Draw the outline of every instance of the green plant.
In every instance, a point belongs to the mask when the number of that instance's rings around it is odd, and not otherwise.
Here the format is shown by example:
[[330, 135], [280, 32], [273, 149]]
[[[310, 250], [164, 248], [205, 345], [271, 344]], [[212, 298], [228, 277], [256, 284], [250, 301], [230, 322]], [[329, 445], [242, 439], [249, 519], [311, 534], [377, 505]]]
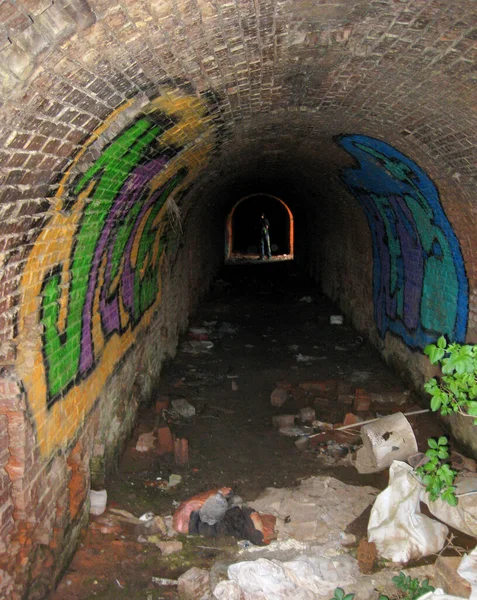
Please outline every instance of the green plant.
[[431, 500], [434, 501], [440, 498], [452, 506], [457, 506], [457, 499], [455, 495], [455, 487], [453, 483], [456, 473], [449, 465], [441, 462], [449, 457], [449, 453], [447, 445], [448, 441], [446, 437], [442, 436], [437, 440], [431, 438], [428, 441], [429, 448], [425, 454], [429, 459], [427, 463], [416, 469], [416, 474], [421, 477], [422, 482], [425, 486]]
[[435, 591], [434, 587], [430, 585], [428, 579], [424, 579], [421, 583], [417, 578], [412, 578], [401, 571], [398, 576], [394, 576], [392, 580], [397, 589], [404, 593], [406, 596], [402, 596], [402, 600], [416, 600], [426, 593]]
[[474, 424], [477, 424], [477, 346], [467, 344], [463, 345], [456, 343], [448, 343], [442, 335], [436, 344], [427, 345], [423, 352], [429, 357], [431, 364], [440, 364], [442, 371], [442, 376], [439, 380], [432, 378], [424, 384], [424, 389], [432, 396], [430, 404], [431, 410], [436, 411], [440, 410], [442, 416], [457, 412], [474, 418]]
[[334, 592], [334, 594], [331, 600], [353, 600], [353, 599], [355, 595], [354, 593], [348, 594], [346, 594], [344, 590], [341, 588], [336, 588]]

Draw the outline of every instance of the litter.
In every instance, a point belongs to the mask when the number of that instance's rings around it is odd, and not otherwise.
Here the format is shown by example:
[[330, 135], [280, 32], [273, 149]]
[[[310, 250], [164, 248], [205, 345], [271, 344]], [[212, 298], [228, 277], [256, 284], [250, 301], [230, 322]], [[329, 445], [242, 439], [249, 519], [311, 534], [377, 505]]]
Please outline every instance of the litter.
[[330, 324], [333, 325], [343, 325], [344, 319], [343, 315], [331, 315], [330, 318]]
[[181, 348], [183, 352], [193, 354], [206, 353], [214, 347], [214, 343], [210, 341], [206, 340], [191, 340], [183, 343]]
[[477, 538], [477, 476], [458, 476], [453, 483], [456, 487], [455, 493], [458, 499], [458, 506], [451, 506], [446, 502], [440, 499], [431, 502], [428, 494], [423, 492], [422, 499], [425, 502], [433, 516], [454, 528], [470, 536]]
[[415, 436], [411, 426], [405, 416], [400, 412], [381, 418], [374, 422], [361, 427], [361, 435], [364, 446], [357, 452], [356, 467], [360, 473], [366, 473], [380, 471], [390, 466], [394, 460], [405, 460], [411, 455], [415, 454], [418, 450]]
[[204, 328], [190, 328], [188, 332], [188, 335], [190, 339], [198, 341], [207, 341], [208, 339], [208, 330]]
[[389, 484], [387, 488], [379, 494], [372, 508], [368, 525], [368, 540], [375, 543], [379, 553], [382, 557], [398, 563], [403, 563], [439, 552], [444, 546], [449, 529], [443, 524], [428, 517], [419, 512], [419, 506], [421, 497], [422, 485], [412, 473], [412, 467], [401, 461], [394, 461], [390, 467]]
[[349, 586], [356, 582], [359, 576], [357, 560], [349, 556], [341, 556], [333, 558], [309, 556], [305, 555], [290, 561], [285, 562], [260, 558], [254, 561], [246, 561], [230, 565], [227, 572], [230, 581], [219, 583], [214, 592], [214, 597], [218, 600], [223, 600], [235, 597], [229, 593], [231, 588], [235, 595], [237, 590], [242, 591], [247, 596], [262, 598], [266, 600], [279, 600], [293, 598], [297, 600], [312, 600], [318, 598], [328, 598], [330, 593], [339, 585]]
[[308, 362], [312, 362], [312, 361], [325, 359], [327, 357], [317, 357], [306, 355], [300, 353], [295, 356], [297, 362], [307, 363]]
[[154, 585], [163, 586], [177, 586], [179, 581], [175, 580], [166, 578], [155, 577], [151, 577], [151, 581]]
[[91, 489], [89, 493], [90, 503], [90, 514], [97, 516], [102, 515], [106, 509], [107, 499], [107, 490], [102, 490], [96, 491]]
[[313, 302], [313, 298], [310, 296], [304, 296], [298, 300], [300, 301], [298, 302], [311, 303]]
[[141, 452], [147, 452], [154, 448], [156, 441], [155, 431], [150, 431], [152, 432], [143, 433], [139, 435], [138, 440], [136, 446], [136, 451]]
[[288, 437], [300, 437], [309, 435], [313, 431], [312, 428], [306, 427], [282, 427], [279, 429], [279, 433]]
[[[434, 592], [430, 592], [422, 596], [420, 596], [419, 600], [467, 600], [460, 596], [455, 596], [446, 594], [442, 589], [438, 588]], [[470, 600], [475, 600], [471, 595]]]
[[312, 541], [321, 545], [336, 541], [336, 547], [340, 547], [340, 536], [349, 524], [374, 502], [378, 490], [370, 486], [360, 487], [345, 484], [335, 478], [322, 476], [304, 479], [297, 488], [268, 488], [256, 499], [251, 503], [257, 511], [271, 514], [277, 517], [276, 530], [279, 542], [285, 541], [301, 542]]
[[196, 413], [195, 407], [188, 402], [188, 401], [183, 398], [178, 398], [180, 399], [175, 399], [171, 401], [172, 409], [181, 417], [187, 419], [194, 417]]
[[456, 572], [471, 585], [471, 594], [468, 600], [477, 600], [477, 547], [473, 551], [468, 554], [464, 555], [464, 556]]
[[267, 545], [274, 537], [275, 516], [260, 513], [251, 508], [238, 506], [243, 502], [240, 497], [235, 496], [231, 488], [222, 488], [218, 490], [210, 490], [199, 494], [181, 503], [173, 517], [173, 527], [177, 532], [192, 535], [202, 535], [213, 537], [221, 535], [232, 535], [238, 538], [244, 538], [256, 545]]
[[201, 521], [206, 523], [209, 525], [214, 525], [223, 518], [226, 512], [229, 507], [227, 499], [219, 490], [215, 495], [211, 496], [207, 499], [199, 510], [199, 514]]

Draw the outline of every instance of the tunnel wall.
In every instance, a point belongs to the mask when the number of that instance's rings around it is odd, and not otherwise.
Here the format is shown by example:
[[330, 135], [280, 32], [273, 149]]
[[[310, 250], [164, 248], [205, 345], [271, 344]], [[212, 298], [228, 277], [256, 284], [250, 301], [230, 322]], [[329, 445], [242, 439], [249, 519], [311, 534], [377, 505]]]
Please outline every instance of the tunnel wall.
[[2, 289], [18, 283], [15, 293], [22, 300], [17, 304], [13, 295], [5, 296], [15, 317], [13, 330], [4, 330], [3, 356], [0, 381], [2, 434], [0, 562], [3, 573], [0, 583], [0, 596], [42, 598], [69, 560], [89, 513], [88, 493], [92, 484], [100, 487], [132, 429], [139, 403], [152, 399], [164, 359], [175, 354], [178, 337], [197, 301], [204, 293], [222, 258], [203, 235], [208, 223], [185, 199], [192, 184], [208, 161], [215, 142], [214, 129], [206, 103], [182, 89], [163, 86], [162, 94], [151, 100], [141, 94], [122, 103], [83, 142], [55, 187], [55, 193], [41, 218], [41, 227], [22, 245], [9, 252]]
[[[361, 134], [337, 136], [334, 141], [354, 158], [353, 162], [341, 168], [339, 180], [328, 194], [337, 201], [326, 205], [320, 220], [333, 221], [334, 227], [323, 232], [314, 273], [326, 294], [338, 303], [350, 322], [373, 342], [387, 362], [417, 391], [422, 392], [425, 381], [439, 374], [422, 352], [426, 345], [436, 341], [440, 335], [461, 343], [476, 343], [476, 320], [471, 289], [475, 289], [474, 253], [468, 232], [475, 229], [469, 219], [469, 196], [452, 178], [437, 169], [414, 145], [398, 139], [394, 145]], [[475, 454], [477, 450], [475, 431], [469, 419], [455, 415], [446, 421], [455, 436]]]

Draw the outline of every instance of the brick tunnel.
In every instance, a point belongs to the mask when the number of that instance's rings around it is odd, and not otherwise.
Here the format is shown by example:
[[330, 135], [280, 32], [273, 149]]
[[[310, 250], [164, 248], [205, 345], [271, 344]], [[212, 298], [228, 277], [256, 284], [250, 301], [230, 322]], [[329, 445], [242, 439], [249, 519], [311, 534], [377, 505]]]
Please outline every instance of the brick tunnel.
[[[10, 599], [27, 598], [34, 575], [47, 570], [50, 587], [67, 564], [85, 522], [91, 471], [108, 471], [130, 433], [138, 406], [150, 398], [165, 358], [172, 355], [197, 301], [204, 296], [225, 259], [227, 217], [240, 199], [259, 194], [280, 199], [294, 216], [294, 260], [380, 352], [419, 389], [429, 372], [422, 348], [442, 334], [457, 342], [475, 343], [476, 280], [475, 233], [477, 5], [471, 0], [452, 2], [440, 0], [227, 0], [4, 0], [0, 5], [1, 158], [0, 249], [0, 395], [1, 457], [0, 597]], [[466, 441], [477, 448], [471, 432]]]

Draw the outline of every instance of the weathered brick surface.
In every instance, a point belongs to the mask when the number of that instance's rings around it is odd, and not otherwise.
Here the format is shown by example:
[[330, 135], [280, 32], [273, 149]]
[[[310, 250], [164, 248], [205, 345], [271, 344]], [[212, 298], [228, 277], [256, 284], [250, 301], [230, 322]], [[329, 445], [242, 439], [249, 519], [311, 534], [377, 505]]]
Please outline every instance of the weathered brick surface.
[[[475, 206], [477, 103], [475, 80], [477, 10], [475, 2], [360, 0], [356, 2], [301, 0], [242, 0], [233, 2], [182, 0], [5, 0], [0, 5], [0, 427], [3, 434], [0, 446], [0, 596], [10, 599], [24, 596], [34, 574], [43, 573], [31, 595], [43, 593], [53, 581], [55, 569], [42, 566], [65, 563], [84, 518], [84, 502], [90, 482], [89, 462], [96, 478], [104, 477], [131, 430], [137, 405], [151, 396], [163, 359], [174, 352], [177, 336], [222, 259], [224, 218], [237, 199], [260, 190], [284, 199], [294, 214], [296, 259], [312, 273], [358, 329], [366, 333], [385, 356], [419, 387], [429, 370], [420, 348], [437, 333], [477, 342], [476, 210]], [[182, 214], [182, 239], [174, 208], [176, 202]], [[154, 228], [147, 225], [146, 210], [154, 211]], [[386, 144], [374, 147], [370, 137]]]

